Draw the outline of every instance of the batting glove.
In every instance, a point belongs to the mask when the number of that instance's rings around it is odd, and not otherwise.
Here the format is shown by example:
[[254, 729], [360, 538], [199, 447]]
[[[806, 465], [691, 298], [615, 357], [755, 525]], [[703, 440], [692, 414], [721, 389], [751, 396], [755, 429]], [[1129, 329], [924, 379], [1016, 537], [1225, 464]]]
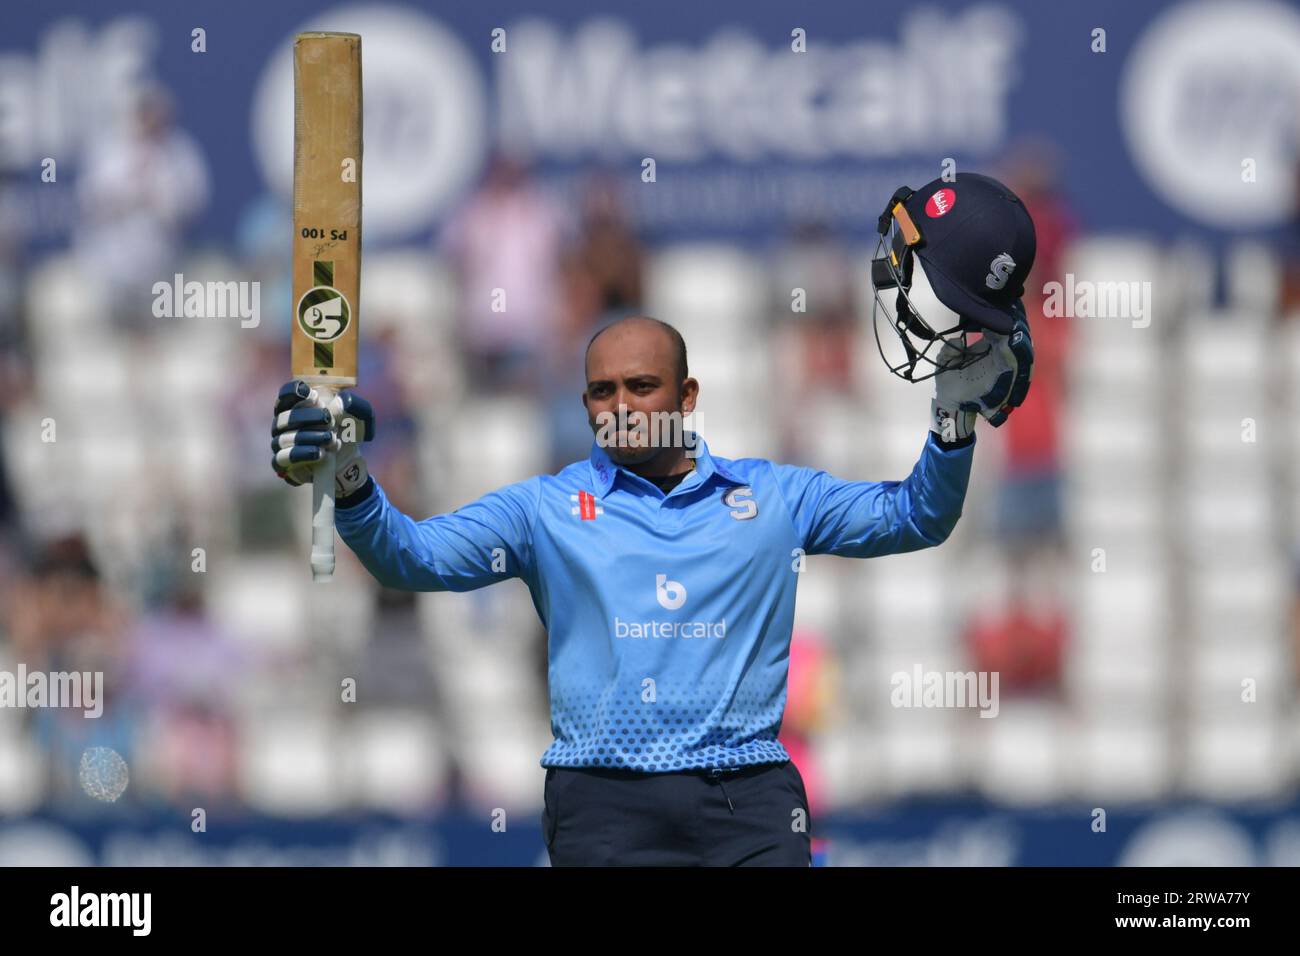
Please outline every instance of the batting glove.
[[314, 467], [324, 454], [334, 451], [336, 496], [344, 497], [360, 489], [368, 478], [368, 469], [359, 449], [359, 442], [373, 440], [375, 432], [374, 412], [369, 402], [351, 391], [337, 393], [326, 405], [318, 392], [300, 379], [282, 385], [276, 402], [272, 430], [273, 468], [278, 476], [293, 487], [312, 482]]
[[[1009, 334], [999, 335], [986, 332], [970, 349], [982, 351], [982, 356], [965, 367], [942, 372], [935, 377], [935, 396], [932, 401], [931, 429], [942, 441], [951, 442], [963, 440], [973, 433], [977, 415], [983, 416], [994, 428], [1002, 425], [1014, 409], [1023, 403], [1031, 382], [1034, 356], [1031, 336], [1023, 305], [1017, 300], [1015, 306], [1018, 316]], [[946, 342], [938, 357], [939, 364], [957, 361], [963, 356], [963, 349], [951, 342]]]

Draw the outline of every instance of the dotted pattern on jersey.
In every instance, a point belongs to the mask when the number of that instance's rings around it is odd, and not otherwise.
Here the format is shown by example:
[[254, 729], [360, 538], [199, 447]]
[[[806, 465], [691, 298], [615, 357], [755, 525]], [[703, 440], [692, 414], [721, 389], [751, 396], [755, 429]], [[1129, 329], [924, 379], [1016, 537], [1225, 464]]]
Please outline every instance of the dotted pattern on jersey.
[[[654, 772], [754, 765], [787, 761], [790, 755], [776, 739], [786, 695], [775, 701], [719, 684], [694, 685], [689, 695], [666, 695], [661, 688], [656, 702], [642, 702], [640, 686], [619, 693], [616, 688], [567, 687], [555, 691], [552, 702], [556, 739], [541, 758], [542, 766], [618, 768]], [[718, 715], [721, 701], [730, 701], [730, 708]]]

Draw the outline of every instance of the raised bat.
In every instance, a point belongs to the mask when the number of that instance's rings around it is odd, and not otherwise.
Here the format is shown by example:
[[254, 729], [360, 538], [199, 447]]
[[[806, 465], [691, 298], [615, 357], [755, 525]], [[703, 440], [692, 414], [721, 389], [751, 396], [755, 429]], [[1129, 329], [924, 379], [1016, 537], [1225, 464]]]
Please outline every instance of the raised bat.
[[[295, 93], [293, 198], [294, 224], [292, 277], [294, 312], [291, 359], [293, 376], [307, 382], [326, 403], [335, 398], [338, 389], [358, 384], [358, 314], [361, 247], [362, 80], [361, 69], [361, 37], [355, 33], [300, 33], [294, 41], [294, 87]], [[314, 471], [311, 564], [314, 581], [328, 581], [334, 572], [334, 454], [329, 453]]]

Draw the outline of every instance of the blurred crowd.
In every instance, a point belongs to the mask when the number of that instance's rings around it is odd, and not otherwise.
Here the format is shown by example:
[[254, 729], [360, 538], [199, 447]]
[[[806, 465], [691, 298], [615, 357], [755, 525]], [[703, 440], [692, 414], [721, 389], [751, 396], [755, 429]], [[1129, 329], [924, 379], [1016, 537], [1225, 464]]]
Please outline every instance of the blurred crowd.
[[[376, 807], [407, 811], [541, 799], [531, 774], [548, 739], [545, 636], [515, 583], [472, 595], [409, 595], [378, 588], [346, 554], [330, 596], [306, 586], [307, 496], [277, 482], [269, 467], [269, 408], [288, 371], [288, 209], [270, 196], [251, 202], [230, 248], [192, 243], [187, 229], [208, 200], [208, 170], [162, 93], [150, 92], [128, 131], [92, 154], [76, 182], [83, 227], [68, 248], [36, 251], [0, 223], [0, 669], [103, 671], [107, 707], [99, 721], [55, 709], [0, 712], [0, 810], [86, 809], [76, 767], [86, 747], [109, 746], [126, 758], [133, 780], [121, 806], [249, 808], [290, 814]], [[378, 437], [365, 455], [395, 504], [416, 518], [455, 507], [494, 487], [586, 457], [592, 440], [580, 402], [583, 347], [607, 321], [679, 302], [677, 288], [713, 304], [722, 286], [752, 284], [753, 314], [681, 321], [701, 383], [702, 433], [722, 456], [764, 455], [871, 480], [901, 479], [924, 439], [926, 395], [908, 394], [908, 421], [881, 402], [865, 267], [872, 247], [807, 220], [766, 249], [650, 247], [636, 231], [613, 173], [593, 171], [578, 202], [563, 202], [519, 157], [498, 156], [429, 246], [379, 249], [363, 275], [361, 387], [378, 412]], [[1070, 403], [1074, 322], [1043, 317], [1042, 285], [1064, 275], [1074, 243], [1089, 238], [1058, 186], [1062, 160], [1047, 144], [1019, 147], [994, 170], [1026, 201], [1038, 229], [1038, 256], [1026, 301], [1038, 357], [1030, 397], [996, 436], [983, 429], [965, 526], [940, 565], [905, 565], [956, 576], [959, 559], [995, 560], [1012, 586], [961, 603], [940, 625], [949, 638], [938, 658], [959, 668], [1000, 672], [1002, 699], [1069, 706], [1071, 649], [1080, 616], [1072, 595], [1089, 547], [1071, 536], [1068, 434], [1084, 412]], [[854, 776], [855, 744], [874, 735], [881, 751], [868, 767], [893, 767], [890, 747], [906, 750], [911, 739], [858, 705], [864, 675], [882, 666], [881, 637], [854, 609], [857, 570], [826, 572], [800, 602], [783, 739], [803, 771], [816, 811], [867, 798], [977, 786], [971, 769], [893, 774], [889, 789]], [[228, 323], [195, 331], [150, 312], [151, 287], [176, 271], [261, 282], [264, 318], [255, 329]], [[715, 383], [719, 394], [765, 393], [755, 431], [759, 447], [731, 446], [707, 428]], [[1300, 256], [1292, 243], [1268, 324], [1300, 309]], [[755, 360], [709, 378], [733, 327], [753, 332]], [[889, 430], [904, 431], [901, 455], [837, 453]], [[981, 731], [976, 721], [933, 731], [958, 743]], [[1297, 641], [1294, 571], [1287, 628]], [[791, 311], [793, 288], [807, 290], [807, 310]], [[850, 440], [848, 430], [880, 418], [880, 428]], [[104, 458], [75, 449], [94, 435]], [[46, 443], [41, 429], [51, 417], [60, 437]]]

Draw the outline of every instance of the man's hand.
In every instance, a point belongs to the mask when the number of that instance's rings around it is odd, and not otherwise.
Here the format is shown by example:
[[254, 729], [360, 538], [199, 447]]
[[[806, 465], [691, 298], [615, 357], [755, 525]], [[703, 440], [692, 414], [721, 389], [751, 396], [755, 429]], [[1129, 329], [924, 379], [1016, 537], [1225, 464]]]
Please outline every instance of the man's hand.
[[368, 470], [358, 448], [359, 442], [373, 440], [375, 429], [374, 413], [369, 401], [350, 391], [335, 395], [328, 405], [324, 404], [316, 391], [300, 379], [285, 384], [280, 390], [275, 406], [272, 430], [273, 468], [279, 477], [294, 486], [311, 483], [315, 465], [327, 450], [335, 453], [336, 496], [344, 497], [358, 490], [367, 480]]
[[[1024, 401], [1030, 385], [1034, 358], [1032, 341], [1023, 306], [1018, 300], [1015, 305], [1018, 316], [1009, 335], [997, 335], [987, 332], [970, 348], [984, 354], [964, 368], [941, 372], [935, 378], [935, 396], [932, 402], [931, 428], [943, 441], [952, 442], [964, 439], [973, 433], [977, 414], [984, 416], [995, 428], [1004, 423], [1012, 411]], [[963, 354], [958, 346], [948, 341], [937, 358], [940, 364], [957, 360]]]

